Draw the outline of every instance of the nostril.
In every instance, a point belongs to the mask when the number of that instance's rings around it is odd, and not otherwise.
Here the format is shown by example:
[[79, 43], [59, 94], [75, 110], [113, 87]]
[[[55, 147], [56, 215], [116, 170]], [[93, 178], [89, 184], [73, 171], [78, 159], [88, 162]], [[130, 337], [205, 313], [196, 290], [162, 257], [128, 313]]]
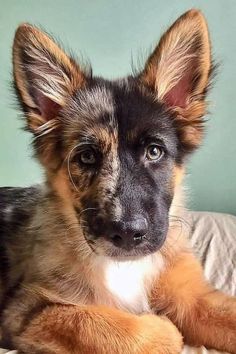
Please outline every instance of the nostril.
[[145, 237], [145, 235], [140, 233], [136, 233], [135, 235], [134, 233], [133, 240], [135, 241], [136, 245], [141, 243]]
[[123, 244], [123, 240], [121, 236], [119, 235], [113, 235], [112, 238], [111, 238], [114, 244], [114, 245], [119, 246], [121, 246]]

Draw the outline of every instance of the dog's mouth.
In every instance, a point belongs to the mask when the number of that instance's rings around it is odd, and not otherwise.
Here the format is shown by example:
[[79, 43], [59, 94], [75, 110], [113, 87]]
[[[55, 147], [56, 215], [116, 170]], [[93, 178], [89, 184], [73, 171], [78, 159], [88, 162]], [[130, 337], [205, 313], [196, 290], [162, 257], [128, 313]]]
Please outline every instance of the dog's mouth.
[[132, 247], [119, 247], [108, 241], [105, 236], [98, 237], [94, 236], [94, 235], [87, 231], [83, 230], [83, 235], [89, 247], [94, 254], [100, 255], [121, 260], [126, 260], [132, 258], [138, 258], [146, 256], [154, 253], [158, 251], [163, 245], [165, 241], [166, 236], [157, 237], [155, 241], [151, 241], [147, 238], [139, 245]]
[[131, 258], [138, 258], [146, 256], [154, 253], [160, 249], [162, 247], [157, 247], [149, 243], [147, 243], [141, 246], [137, 246], [133, 248], [128, 250], [126, 249], [116, 247], [112, 245], [108, 245], [105, 249], [103, 248], [105, 255], [112, 258], [124, 259]]

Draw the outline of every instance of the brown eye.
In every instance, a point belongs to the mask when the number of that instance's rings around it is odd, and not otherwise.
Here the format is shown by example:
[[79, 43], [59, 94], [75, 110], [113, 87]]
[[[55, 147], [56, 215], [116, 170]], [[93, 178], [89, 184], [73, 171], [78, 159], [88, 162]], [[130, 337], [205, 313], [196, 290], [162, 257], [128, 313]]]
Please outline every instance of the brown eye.
[[155, 144], [152, 144], [148, 146], [146, 150], [146, 158], [151, 161], [156, 161], [160, 160], [163, 155], [163, 149], [159, 146]]
[[79, 162], [85, 165], [93, 165], [97, 162], [96, 153], [92, 148], [88, 148], [88, 149], [81, 151], [78, 155]]

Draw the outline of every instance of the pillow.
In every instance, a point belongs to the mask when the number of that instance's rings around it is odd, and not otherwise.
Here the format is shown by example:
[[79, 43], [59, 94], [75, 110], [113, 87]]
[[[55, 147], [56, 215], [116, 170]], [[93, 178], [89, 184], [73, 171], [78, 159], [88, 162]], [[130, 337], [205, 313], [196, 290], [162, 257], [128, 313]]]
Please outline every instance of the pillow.
[[186, 219], [189, 221], [190, 227], [189, 237], [193, 248], [196, 255], [203, 265], [206, 278], [218, 289], [230, 295], [236, 296], [236, 216], [218, 213], [196, 212], [189, 212]]
[[[197, 257], [201, 262], [204, 268], [204, 274], [211, 284], [216, 288], [232, 296], [236, 296], [236, 217], [231, 215], [217, 213], [199, 212], [187, 212], [185, 220], [185, 229], [187, 228], [191, 244]], [[185, 346], [182, 354], [219, 354], [219, 352], [214, 350], [208, 350], [204, 347], [196, 348]]]

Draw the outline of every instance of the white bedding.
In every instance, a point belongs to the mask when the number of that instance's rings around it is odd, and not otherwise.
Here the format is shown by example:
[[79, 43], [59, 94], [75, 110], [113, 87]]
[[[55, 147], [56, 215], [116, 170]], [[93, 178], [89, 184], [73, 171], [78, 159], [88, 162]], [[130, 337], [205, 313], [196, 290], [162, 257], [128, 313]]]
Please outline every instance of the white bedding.
[[[196, 254], [203, 263], [205, 275], [210, 282], [217, 288], [229, 294], [236, 296], [236, 217], [229, 215], [216, 213], [196, 212], [188, 212], [186, 216], [187, 227], [190, 239]], [[212, 350], [207, 350], [204, 348], [191, 348], [185, 345], [182, 354], [219, 354], [219, 352]], [[18, 352], [0, 349], [0, 354], [15, 354]]]
[[[195, 212], [189, 212], [186, 218], [190, 226], [189, 233], [189, 237], [194, 250], [197, 256], [201, 261], [203, 265], [206, 278], [218, 289], [219, 289], [230, 295], [236, 296], [236, 217], [231, 215], [217, 213]], [[204, 348], [192, 348], [185, 346], [182, 354], [215, 354], [220, 352], [213, 350], [207, 350]]]
[[190, 237], [192, 245], [197, 256], [201, 261], [203, 265], [206, 278], [217, 288], [231, 295], [236, 296], [236, 216], [217, 213], [193, 212], [188, 214], [188, 220], [192, 226], [192, 230], [190, 233]]

